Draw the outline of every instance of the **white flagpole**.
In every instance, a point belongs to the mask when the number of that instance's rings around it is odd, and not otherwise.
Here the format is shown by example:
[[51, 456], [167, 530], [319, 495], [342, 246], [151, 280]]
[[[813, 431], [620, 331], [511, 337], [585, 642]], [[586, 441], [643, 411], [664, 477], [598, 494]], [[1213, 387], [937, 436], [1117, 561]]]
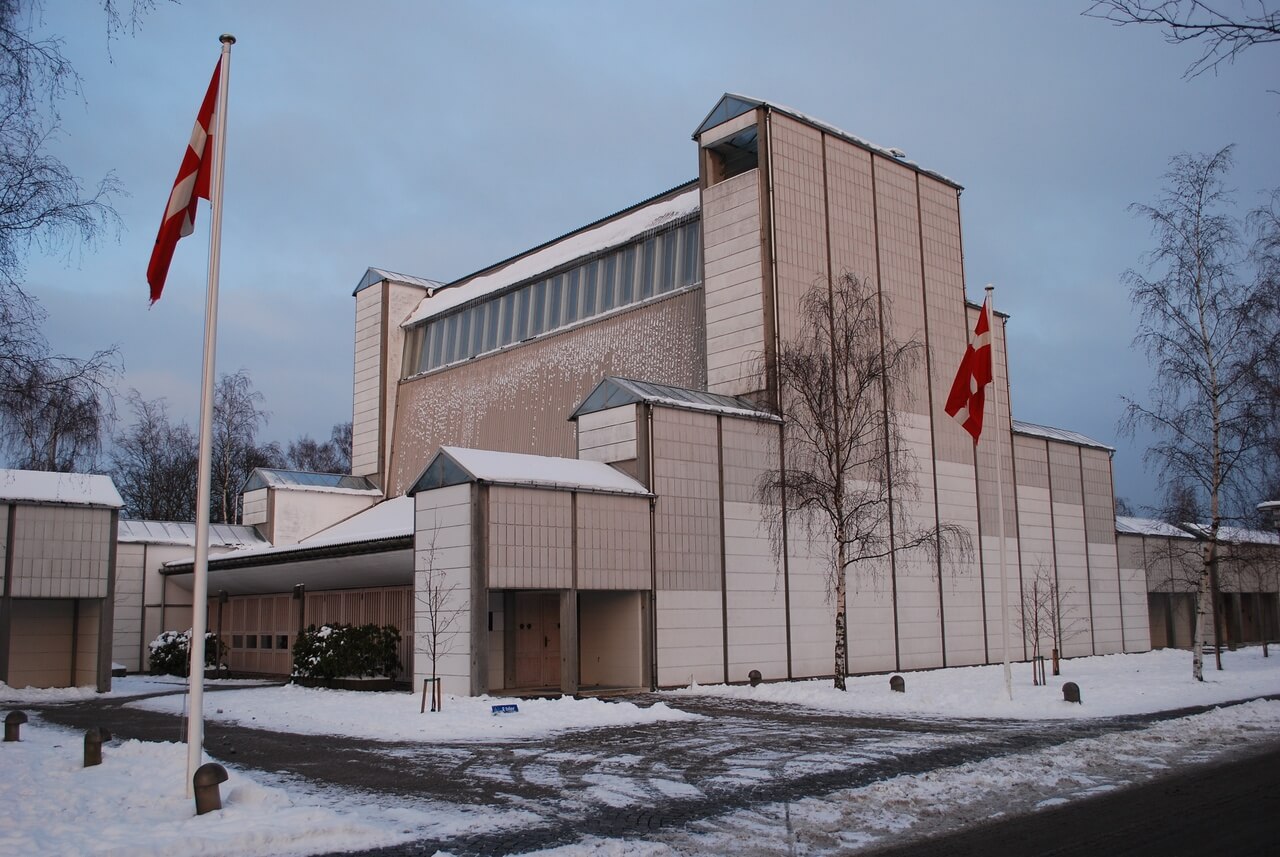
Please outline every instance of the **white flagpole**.
[[[1003, 500], [1003, 468], [1001, 440], [1004, 424], [1000, 421], [995, 429], [996, 453], [997, 495], [1000, 588], [1004, 678], [1008, 699], [1013, 699], [1010, 653], [1008, 588], [1006, 554], [1005, 518]], [[992, 416], [996, 418], [997, 410], [999, 380], [995, 375], [996, 336], [994, 332], [996, 326], [993, 295], [995, 286], [988, 284], [985, 288], [987, 299], [988, 322], [990, 331], [993, 374], [991, 385], [992, 395]]]
[[194, 795], [193, 777], [203, 760], [203, 690], [208, 589], [209, 509], [211, 489], [211, 452], [222, 206], [223, 170], [226, 140], [230, 53], [235, 37], [224, 33], [220, 38], [222, 45], [214, 137], [214, 156], [210, 190], [211, 220], [205, 320], [196, 517], [195, 556], [193, 574], [192, 609], [193, 613], [190, 646], [189, 686], [190, 700], [187, 735], [186, 793], [188, 798]]

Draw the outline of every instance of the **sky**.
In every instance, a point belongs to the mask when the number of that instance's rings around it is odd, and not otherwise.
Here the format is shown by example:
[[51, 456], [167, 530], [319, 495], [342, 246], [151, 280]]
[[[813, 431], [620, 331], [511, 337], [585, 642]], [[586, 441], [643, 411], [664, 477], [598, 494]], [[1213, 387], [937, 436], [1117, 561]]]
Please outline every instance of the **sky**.
[[1121, 277], [1153, 244], [1148, 228], [1127, 207], [1159, 197], [1170, 156], [1236, 145], [1230, 181], [1243, 211], [1280, 183], [1280, 50], [1263, 45], [1216, 72], [1183, 79], [1198, 49], [1165, 44], [1159, 32], [1081, 17], [1087, 2], [697, 2], [277, 2], [159, 3], [137, 30], [109, 41], [99, 4], [90, 0], [46, 1], [41, 30], [59, 35], [83, 80], [82, 97], [64, 102], [56, 151], [87, 184], [113, 170], [129, 194], [115, 201], [124, 229], [93, 247], [29, 258], [26, 283], [49, 312], [45, 331], [56, 349], [75, 354], [116, 345], [125, 364], [120, 389], [167, 400], [173, 416], [197, 423], [208, 213], [202, 204], [196, 235], [180, 243], [162, 300], [148, 310], [144, 268], [224, 31], [236, 35], [231, 74], [217, 371], [248, 369], [271, 417], [262, 439], [326, 438], [332, 425], [351, 419], [354, 287], [368, 266], [449, 282], [696, 176], [694, 129], [726, 90], [782, 104], [887, 147], [960, 183], [967, 294], [974, 301], [993, 282], [998, 310], [1008, 313], [1014, 418], [1075, 430], [1115, 447], [1115, 492], [1140, 506], [1159, 500], [1154, 478], [1142, 465], [1145, 440], [1120, 437], [1121, 396], [1143, 397], [1150, 379], [1144, 358], [1130, 347], [1135, 321]]
[[[486, 744], [534, 741], [557, 732], [618, 728], [634, 731], [681, 719], [709, 727], [687, 740], [725, 740], [714, 719], [681, 711], [681, 702], [703, 694], [769, 702], [800, 710], [908, 719], [991, 718], [992, 729], [1015, 728], [1024, 722], [1104, 717], [1252, 699], [1256, 700], [1127, 731], [1063, 741], [1055, 745], [883, 780], [779, 805], [765, 803], [654, 831], [644, 838], [584, 840], [538, 853], [558, 857], [641, 857], [735, 852], [841, 854], [992, 818], [1020, 814], [1105, 792], [1188, 764], [1204, 764], [1270, 742], [1280, 721], [1280, 701], [1257, 699], [1280, 690], [1280, 666], [1255, 646], [1224, 654], [1225, 671], [1194, 682], [1188, 652], [1176, 650], [1066, 660], [1061, 677], [1032, 688], [1021, 663], [1010, 700], [998, 665], [905, 673], [906, 693], [893, 693], [884, 675], [852, 677], [848, 693], [834, 690], [829, 680], [698, 687], [659, 694], [651, 707], [592, 699], [520, 700], [517, 713], [492, 717], [489, 697], [447, 698], [441, 712], [422, 714], [416, 694], [350, 692], [212, 681], [223, 688], [205, 697], [206, 718], [280, 732], [346, 736], [389, 742], [386, 752], [404, 756], [416, 741], [444, 742], [452, 760], [486, 757]], [[353, 791], [313, 780], [239, 767], [233, 758], [220, 760], [231, 777], [220, 789], [223, 810], [198, 817], [185, 793], [185, 745], [116, 740], [103, 746], [103, 765], [83, 769], [81, 735], [44, 723], [36, 713], [15, 742], [0, 744], [1, 853], [169, 855], [306, 855], [536, 827], [591, 812], [652, 807], [655, 796], [699, 799], [704, 783], [675, 766], [635, 764], [638, 758], [611, 750], [555, 797], [533, 803], [471, 804]], [[870, 764], [972, 739], [963, 726], [957, 731], [882, 730], [858, 740], [854, 764]], [[745, 743], [718, 756], [738, 785], [764, 778], [770, 750]], [[12, 689], [0, 682], [0, 702], [8, 707], [92, 698], [93, 689]], [[182, 686], [182, 678], [134, 676], [113, 681], [112, 697], [134, 697]], [[184, 700], [181, 694], [137, 699], [127, 705], [179, 715]], [[792, 760], [793, 770], [823, 771], [852, 761], [809, 754]], [[466, 769], [502, 788], [510, 776], [504, 766], [478, 763]], [[1065, 703], [1058, 684], [1074, 680], [1082, 690], [1082, 704]], [[543, 785], [561, 782], [550, 764], [541, 773]]]

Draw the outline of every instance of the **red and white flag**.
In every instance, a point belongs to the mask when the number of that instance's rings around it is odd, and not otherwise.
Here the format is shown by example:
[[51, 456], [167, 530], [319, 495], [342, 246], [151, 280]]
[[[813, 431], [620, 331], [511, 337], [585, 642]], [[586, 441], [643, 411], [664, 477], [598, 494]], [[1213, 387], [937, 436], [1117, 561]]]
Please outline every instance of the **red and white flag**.
[[162, 221], [147, 271], [151, 304], [160, 298], [178, 239], [193, 233], [198, 199], [210, 199], [210, 191], [213, 155], [212, 131], [219, 86], [220, 63], [215, 68], [212, 79], [201, 106]]
[[992, 359], [992, 345], [989, 314], [990, 298], [983, 305], [973, 335], [960, 364], [945, 406], [946, 413], [957, 420], [977, 444], [982, 430], [986, 386], [993, 380]]

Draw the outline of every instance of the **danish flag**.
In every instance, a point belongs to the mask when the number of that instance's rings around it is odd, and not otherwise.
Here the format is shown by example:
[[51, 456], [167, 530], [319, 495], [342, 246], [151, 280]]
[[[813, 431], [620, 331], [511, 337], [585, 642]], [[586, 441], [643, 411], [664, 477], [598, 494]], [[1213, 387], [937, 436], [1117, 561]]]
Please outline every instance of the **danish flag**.
[[215, 69], [208, 89], [201, 106], [164, 214], [147, 271], [151, 303], [155, 303], [160, 297], [178, 240], [192, 233], [199, 198], [209, 200], [213, 157], [212, 131], [219, 86], [220, 64]]
[[989, 313], [990, 299], [988, 298], [983, 304], [972, 338], [962, 359], [945, 405], [946, 413], [958, 421], [977, 444], [982, 430], [986, 386], [993, 380], [991, 338]]

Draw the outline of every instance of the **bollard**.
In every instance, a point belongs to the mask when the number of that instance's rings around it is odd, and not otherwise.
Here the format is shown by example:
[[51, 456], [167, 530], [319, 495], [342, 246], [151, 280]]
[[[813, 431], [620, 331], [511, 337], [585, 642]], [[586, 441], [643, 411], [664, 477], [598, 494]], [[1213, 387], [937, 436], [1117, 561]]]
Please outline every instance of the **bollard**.
[[751, 686], [754, 687], [758, 686], [762, 681], [762, 675], [758, 669], [752, 669], [748, 675], [748, 679]]
[[225, 768], [219, 764], [210, 762], [203, 765], [197, 769], [193, 777], [193, 782], [197, 816], [213, 811], [222, 809], [219, 786], [229, 778]]
[[86, 731], [84, 739], [84, 758], [83, 767], [90, 767], [102, 764], [102, 744], [112, 738], [109, 731], [99, 726]]
[[905, 693], [905, 681], [903, 677], [899, 675], [893, 675], [890, 679], [890, 689], [894, 692]]
[[28, 722], [28, 717], [23, 711], [12, 711], [5, 717], [5, 723], [4, 742], [16, 742], [21, 740], [19, 734], [21, 725]]
[[1064, 700], [1067, 702], [1082, 704], [1080, 689], [1078, 685], [1074, 682], [1068, 682], [1063, 685]]

